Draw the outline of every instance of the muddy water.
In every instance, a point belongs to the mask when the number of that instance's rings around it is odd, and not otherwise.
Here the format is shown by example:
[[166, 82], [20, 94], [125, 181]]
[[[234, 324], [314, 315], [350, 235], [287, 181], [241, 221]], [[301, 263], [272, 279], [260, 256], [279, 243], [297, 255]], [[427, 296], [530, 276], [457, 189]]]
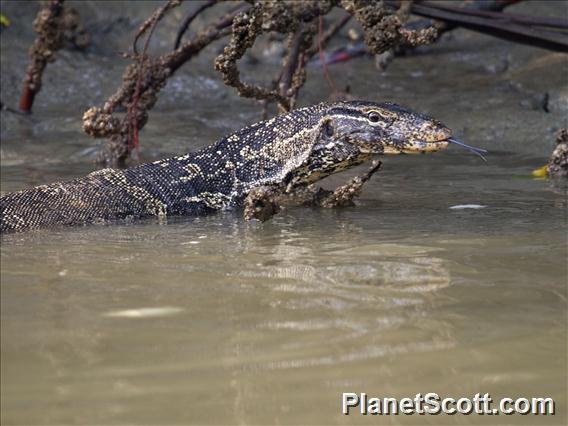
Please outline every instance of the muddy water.
[[[545, 163], [554, 130], [565, 121], [566, 83], [559, 76], [566, 57], [459, 32], [421, 54], [395, 61], [385, 75], [377, 73], [371, 61], [363, 59], [331, 69], [338, 85], [350, 82], [354, 95], [375, 99], [391, 99], [439, 117], [470, 143], [490, 149], [487, 165], [472, 155], [454, 149], [427, 157], [390, 157], [367, 187], [356, 207], [333, 211], [302, 208], [288, 210], [264, 224], [244, 222], [238, 211], [201, 218], [173, 218], [162, 224], [150, 219], [132, 224], [49, 230], [1, 238], [1, 424], [181, 424], [188, 423], [243, 424], [402, 424], [566, 424], [567, 256], [565, 191], [528, 177], [531, 170]], [[79, 110], [112, 94], [124, 65], [98, 45], [83, 57], [68, 53], [49, 68], [65, 73], [50, 73], [33, 117], [19, 117], [2, 111], [1, 180], [3, 192], [82, 175], [92, 170], [95, 145], [80, 132]], [[148, 160], [196, 149], [258, 117], [257, 107], [234, 97], [209, 70], [211, 56], [204, 56], [171, 80], [142, 135], [143, 158]], [[373, 396], [405, 397], [430, 392], [457, 398], [487, 392], [494, 398], [546, 396], [556, 399], [556, 417], [423, 416], [375, 418], [340, 414], [341, 392], [366, 392]], [[17, 66], [25, 62], [16, 39], [2, 33], [2, 101], [7, 102], [16, 91]], [[315, 69], [302, 102], [320, 101], [329, 91]], [[542, 93], [549, 93], [548, 114], [539, 107]], [[325, 185], [334, 186], [349, 176], [338, 176]], [[97, 2], [85, 2], [87, 12], [97, 9]], [[22, 45], [31, 36], [22, 29]], [[12, 16], [21, 12], [5, 7]], [[479, 208], [454, 208], [469, 204]]]

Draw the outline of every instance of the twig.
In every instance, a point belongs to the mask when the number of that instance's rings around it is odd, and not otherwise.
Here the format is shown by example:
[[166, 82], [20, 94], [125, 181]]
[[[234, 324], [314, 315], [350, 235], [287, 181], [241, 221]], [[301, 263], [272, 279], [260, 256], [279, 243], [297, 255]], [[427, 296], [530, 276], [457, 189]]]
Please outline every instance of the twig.
[[180, 46], [181, 40], [183, 36], [188, 29], [190, 25], [197, 16], [202, 12], [207, 9], [216, 4], [217, 0], [208, 0], [206, 3], [202, 4], [193, 12], [187, 17], [182, 25], [179, 30], [177, 34], [175, 42], [174, 49], [175, 51]]
[[305, 82], [306, 77], [305, 68], [306, 63], [305, 56], [306, 50], [311, 46], [315, 30], [311, 24], [301, 25], [295, 33], [291, 34], [288, 49], [288, 54], [277, 81], [278, 83], [280, 94], [288, 99], [288, 110], [282, 103], [278, 105], [281, 112], [285, 112], [294, 108], [298, 92]]
[[329, 41], [349, 22], [353, 15], [347, 14], [339, 20], [332, 25], [328, 30], [324, 32], [320, 39], [318, 35], [318, 44], [312, 47], [305, 52], [307, 62], [316, 54], [320, 52], [322, 48], [325, 48]]
[[148, 28], [151, 28], [152, 33], [157, 22], [162, 19], [166, 12], [175, 7], [179, 6], [182, 0], [169, 0], [166, 4], [155, 11], [150, 18], [147, 19], [142, 25], [135, 36], [133, 43], [133, 51], [135, 55], [138, 55], [137, 47], [137, 43], [140, 37], [145, 33]]
[[302, 44], [303, 35], [301, 29], [300, 29], [290, 36], [289, 51], [281, 73], [281, 77], [279, 79], [279, 88], [281, 96], [286, 96], [291, 84], [293, 75], [298, 65], [299, 57], [301, 53], [300, 48]]

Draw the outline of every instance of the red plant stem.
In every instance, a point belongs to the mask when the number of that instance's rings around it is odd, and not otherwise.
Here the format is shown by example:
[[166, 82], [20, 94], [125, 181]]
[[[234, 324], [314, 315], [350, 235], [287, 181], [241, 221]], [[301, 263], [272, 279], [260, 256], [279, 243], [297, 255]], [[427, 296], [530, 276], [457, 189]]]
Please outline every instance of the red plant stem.
[[153, 22], [144, 44], [142, 53], [139, 58], [139, 63], [138, 76], [132, 102], [129, 109], [130, 118], [129, 135], [129, 146], [135, 148], [139, 157], [139, 140], [138, 133], [139, 135], [137, 112], [137, 108], [140, 97], [141, 85], [144, 72], [144, 66], [147, 55], [147, 51], [149, 43], [161, 15], [157, 15]]
[[35, 91], [32, 91], [28, 84], [24, 82], [24, 86], [22, 94], [20, 98], [19, 105], [20, 110], [25, 113], [30, 113], [36, 93]]
[[323, 17], [324, 16], [320, 15], [318, 25], [318, 45], [320, 61], [321, 61], [325, 77], [330, 87], [335, 94], [337, 89], [329, 72], [328, 67], [326, 63], [323, 48], [323, 36], [322, 38], [323, 30]]

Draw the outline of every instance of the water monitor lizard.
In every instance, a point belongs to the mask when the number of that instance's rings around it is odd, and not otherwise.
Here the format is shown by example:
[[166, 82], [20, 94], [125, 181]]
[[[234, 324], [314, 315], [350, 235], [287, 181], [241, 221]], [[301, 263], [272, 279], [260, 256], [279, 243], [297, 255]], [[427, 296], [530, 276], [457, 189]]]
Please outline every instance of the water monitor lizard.
[[59, 225], [76, 225], [128, 218], [139, 218], [148, 216], [199, 215], [240, 205], [252, 189], [260, 187], [280, 187], [289, 190], [315, 182], [329, 175], [362, 163], [375, 154], [433, 152], [447, 147], [451, 139], [451, 131], [440, 122], [391, 103], [379, 103], [364, 101], [351, 101], [317, 104], [250, 125], [197, 152], [144, 164], [124, 170], [104, 169], [75, 180], [44, 185], [0, 196], [1, 233]]

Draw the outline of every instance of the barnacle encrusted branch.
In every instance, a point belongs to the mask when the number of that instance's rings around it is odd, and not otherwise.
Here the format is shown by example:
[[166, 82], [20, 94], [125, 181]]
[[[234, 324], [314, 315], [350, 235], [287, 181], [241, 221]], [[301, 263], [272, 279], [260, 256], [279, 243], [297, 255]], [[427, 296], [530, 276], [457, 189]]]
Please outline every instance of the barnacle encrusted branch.
[[19, 104], [20, 110], [27, 113], [31, 112], [32, 107], [35, 96], [41, 89], [43, 72], [49, 62], [54, 62], [56, 58], [55, 52], [63, 47], [66, 40], [72, 43], [75, 47], [82, 48], [86, 47], [90, 41], [90, 36], [81, 25], [78, 12], [72, 8], [64, 7], [63, 0], [53, 0], [43, 3], [33, 23], [33, 29], [38, 35], [29, 49], [29, 54], [31, 61], [27, 69], [22, 93]]
[[[240, 96], [265, 101], [276, 101], [281, 112], [288, 111], [293, 108], [298, 91], [305, 82], [305, 63], [335, 34], [346, 24], [349, 18], [343, 18], [332, 27], [322, 39], [322, 46], [313, 46], [313, 36], [316, 32], [315, 20], [326, 14], [335, 6], [339, 5], [356, 18], [365, 31], [365, 39], [370, 50], [374, 53], [381, 53], [397, 45], [405, 45], [414, 46], [431, 42], [435, 39], [436, 30], [432, 28], [417, 30], [409, 30], [401, 27], [408, 17], [409, 6], [407, 2], [396, 12], [384, 6], [381, 2], [354, 0], [319, 0], [298, 2], [266, 1], [256, 2], [252, 8], [236, 17], [233, 23], [231, 40], [215, 61], [215, 67], [222, 75], [224, 83], [235, 88]], [[288, 55], [284, 64], [284, 68], [277, 82], [278, 87], [268, 88], [248, 82], [244, 82], [241, 78], [237, 63], [254, 44], [257, 38], [264, 32], [276, 32], [286, 34], [292, 34], [288, 48]]]
[[341, 4], [347, 11], [353, 15], [360, 24], [364, 31], [364, 39], [367, 46], [372, 53], [379, 54], [384, 52], [398, 45], [415, 46], [423, 44], [428, 44], [436, 40], [437, 31], [433, 26], [425, 29], [411, 30], [402, 27], [408, 16], [407, 6], [403, 6], [400, 13], [394, 13], [382, 3], [372, 2], [361, 0], [342, 0]]
[[[242, 12], [242, 7], [223, 17], [196, 34], [188, 41], [172, 52], [155, 58], [148, 58], [143, 53], [143, 60], [136, 56], [137, 61], [127, 66], [123, 75], [123, 84], [105, 103], [102, 107], [92, 107], [83, 114], [83, 128], [84, 132], [95, 138], [110, 138], [99, 158], [103, 164], [124, 167], [135, 144], [136, 132], [144, 126], [148, 119], [148, 110], [155, 105], [159, 91], [164, 87], [169, 77], [179, 68], [212, 42], [229, 34], [231, 24], [235, 14]], [[140, 34], [151, 27], [148, 22], [157, 22], [166, 12], [180, 2], [173, 0], [155, 12], [142, 26], [139, 31]], [[130, 113], [120, 118], [116, 117], [115, 110], [119, 107], [125, 108]], [[133, 133], [133, 124], [136, 129]]]
[[264, 4], [258, 3], [245, 12], [235, 17], [232, 27], [232, 36], [230, 42], [224, 49], [223, 53], [216, 58], [215, 63], [215, 69], [222, 74], [223, 82], [228, 85], [236, 88], [240, 96], [252, 98], [260, 100], [276, 100], [287, 109], [289, 109], [289, 101], [275, 89], [267, 89], [260, 86], [243, 82], [240, 78], [240, 73], [237, 65], [237, 61], [242, 58], [248, 49], [252, 47], [257, 37], [262, 33], [263, 15]]
[[[258, 2], [250, 9], [235, 18], [232, 29], [232, 37], [222, 54], [218, 56], [215, 62], [215, 69], [221, 73], [224, 83], [236, 89], [240, 96], [266, 101], [276, 101], [281, 112], [290, 111], [294, 106], [297, 94], [306, 80], [305, 64], [308, 57], [305, 53], [311, 48], [313, 37], [317, 30], [314, 20], [321, 15], [327, 14], [337, 2], [332, 0], [311, 1], [295, 2], [270, 1]], [[254, 44], [257, 38], [264, 32], [276, 32], [284, 34], [291, 34], [288, 46], [288, 54], [284, 63], [282, 72], [275, 88], [267, 88], [242, 81], [237, 63]]]

